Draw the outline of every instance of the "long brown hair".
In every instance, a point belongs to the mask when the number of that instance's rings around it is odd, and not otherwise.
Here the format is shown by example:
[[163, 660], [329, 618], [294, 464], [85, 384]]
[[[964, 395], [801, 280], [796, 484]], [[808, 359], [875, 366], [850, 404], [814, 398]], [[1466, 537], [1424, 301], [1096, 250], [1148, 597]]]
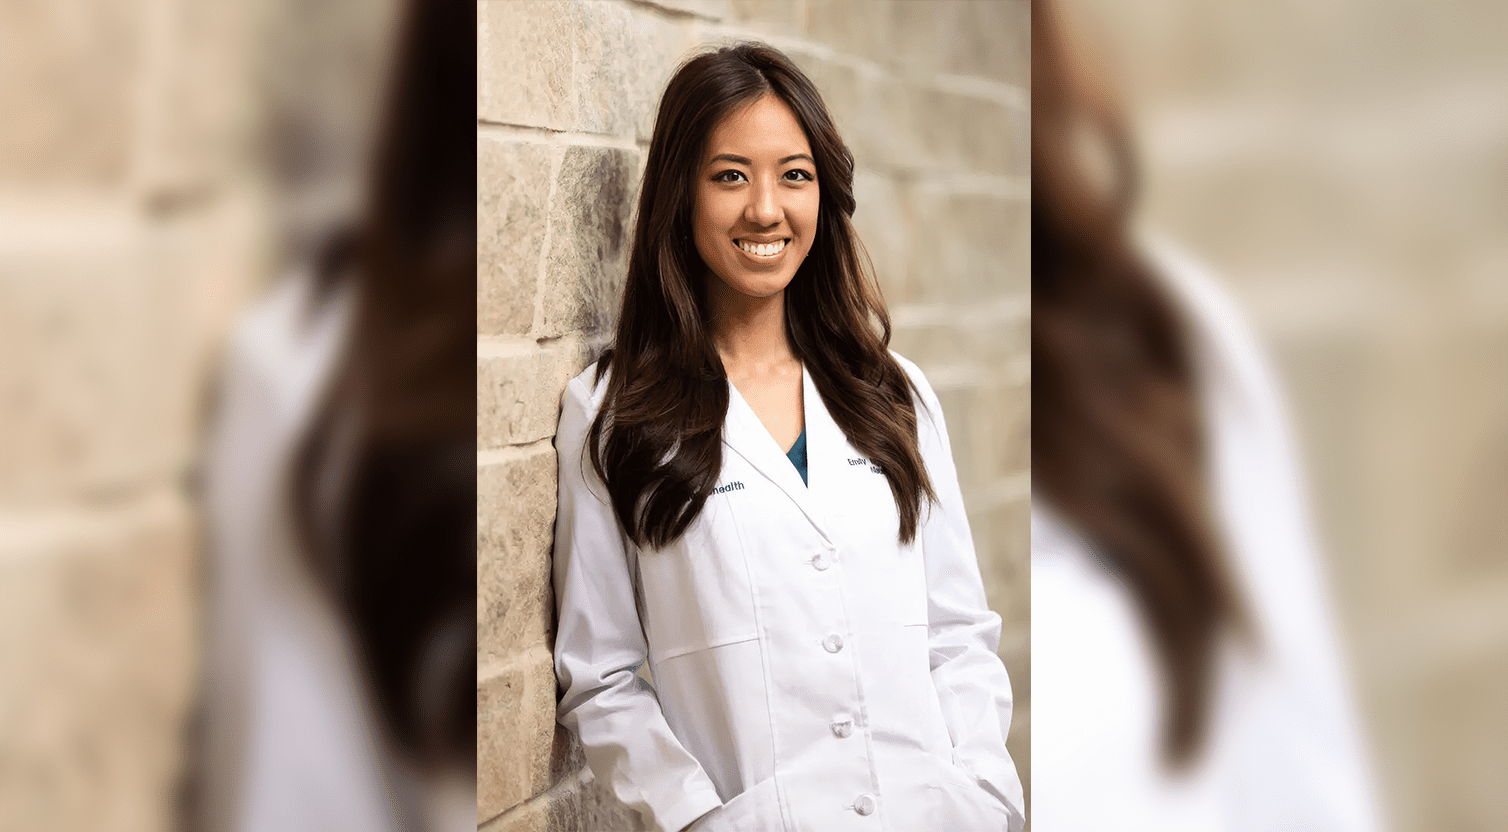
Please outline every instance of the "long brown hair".
[[936, 499], [919, 452], [912, 382], [887, 350], [892, 328], [877, 284], [852, 227], [854, 163], [814, 85], [783, 53], [762, 44], [743, 43], [692, 57], [672, 77], [661, 99], [647, 158], [622, 304], [613, 348], [599, 361], [597, 379], [610, 372], [605, 398], [588, 436], [592, 463], [607, 486], [616, 515], [635, 543], [659, 548], [680, 537], [702, 509], [722, 466], [722, 430], [729, 402], [726, 375], [710, 329], [705, 285], [710, 274], [693, 243], [695, 176], [714, 126], [735, 108], [768, 93], [789, 105], [812, 147], [820, 191], [819, 217], [813, 246], [785, 291], [785, 329], [793, 353], [806, 367], [828, 411], [853, 445], [882, 468], [896, 500], [902, 542], [914, 540], [923, 499]]
[[432, 766], [475, 766], [475, 315], [474, 126], [469, 113], [476, 20], [467, 6], [443, 0], [412, 0], [406, 2], [386, 110], [379, 131], [366, 203], [353, 228], [328, 247], [316, 277], [322, 292], [346, 285], [354, 296], [355, 320], [347, 349], [295, 458], [290, 493], [302, 550], [315, 575], [351, 626], [363, 669], [372, 683], [382, 729], [414, 763]]
[[[1204, 436], [1187, 333], [1177, 308], [1133, 245], [1128, 227], [1137, 187], [1130, 139], [1124, 122], [1106, 94], [1068, 48], [1061, 25], [1046, 0], [1032, 0], [1032, 448], [1034, 489], [1081, 531], [1130, 591], [1150, 629], [1166, 680], [1164, 750], [1171, 763], [1191, 762], [1207, 729], [1211, 688], [1221, 633], [1242, 623], [1241, 603], [1227, 574], [1210, 515]], [[1110, 163], [1101, 171], [1082, 152], [1085, 140], [1096, 141]]]

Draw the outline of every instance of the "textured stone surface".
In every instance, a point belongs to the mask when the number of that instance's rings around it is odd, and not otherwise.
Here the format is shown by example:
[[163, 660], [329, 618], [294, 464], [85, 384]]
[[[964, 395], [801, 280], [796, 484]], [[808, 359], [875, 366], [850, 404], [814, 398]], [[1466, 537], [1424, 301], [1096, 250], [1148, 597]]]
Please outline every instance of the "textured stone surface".
[[986, 297], [1024, 293], [1029, 287], [1030, 210], [1021, 201], [986, 195], [945, 195], [922, 192], [911, 204], [918, 230], [908, 269], [904, 301], [969, 304]]
[[543, 299], [544, 323], [537, 336], [555, 336], [569, 332], [604, 333], [615, 318], [626, 271], [632, 225], [633, 200], [638, 189], [637, 154], [629, 151], [574, 146], [566, 148], [550, 212], [551, 234]]
[[478, 334], [521, 334], [529, 332], [534, 322], [535, 302], [548, 221], [552, 170], [560, 151], [541, 144], [502, 141], [483, 137], [478, 139], [477, 204]]
[[[0, 498], [31, 502], [131, 488], [178, 472], [190, 456], [198, 386], [205, 368], [214, 315], [192, 303], [196, 293], [214, 290], [212, 280], [233, 281], [239, 271], [194, 273], [211, 263], [201, 256], [205, 242], [147, 222], [118, 200], [70, 201], [62, 205], [37, 204], [30, 212], [0, 215], [0, 334], [0, 425]], [[200, 226], [183, 229], [211, 233], [222, 229]]]
[[658, 15], [646, 15], [617, 2], [589, 2], [581, 4], [574, 18], [577, 59], [577, 130], [630, 136], [647, 143], [652, 133], [653, 119], [660, 95], [674, 69], [692, 45], [685, 29]]
[[181, 495], [165, 490], [116, 504], [19, 513], [0, 511], [0, 656], [0, 732], [6, 752], [0, 756], [0, 829], [167, 829], [170, 807], [163, 798], [177, 781], [184, 716], [194, 688], [196, 639], [190, 518]]
[[947, 47], [939, 51], [944, 59], [942, 71], [953, 75], [978, 76], [1027, 88], [1030, 82], [1030, 8], [1028, 0], [999, 0], [995, 2], [964, 2], [956, 0], [947, 4], [947, 14], [941, 8], [938, 15], [943, 22], [940, 38]]
[[1030, 591], [1029, 536], [1023, 537], [1018, 530], [1029, 527], [1029, 500], [1022, 498], [983, 508], [970, 516], [971, 524], [978, 520], [974, 535], [977, 545], [993, 556], [981, 559], [981, 571], [991, 608], [1001, 615], [1005, 629], [1014, 633], [1027, 631], [1030, 623]]
[[8, 34], [0, 52], [0, 111], [9, 115], [0, 122], [0, 182], [30, 184], [65, 182], [77, 186], [119, 185], [129, 171], [135, 130], [140, 123], [136, 86], [144, 73], [143, 3], [138, 0], [112, 0], [87, 4], [31, 4], [11, 2], [0, 4], [0, 31]]
[[891, 348], [924, 367], [943, 365], [965, 358], [971, 363], [990, 368], [992, 374], [1005, 372], [1015, 363], [1025, 360], [1029, 349], [1029, 319], [1026, 310], [1030, 299], [1024, 296], [1014, 298], [1006, 297], [989, 302], [982, 299], [979, 304], [963, 310], [944, 304], [934, 304], [892, 308], [894, 330]]
[[646, 832], [650, 829], [641, 816], [618, 801], [603, 781], [592, 779], [575, 790], [551, 801], [551, 829], [563, 832], [570, 830], [611, 830], [615, 832]]
[[836, 127], [855, 158], [857, 167], [887, 170], [892, 157], [890, 133], [895, 129], [886, 116], [885, 87], [852, 67], [796, 49], [790, 49], [787, 54], [809, 78], [822, 96]]
[[864, 249], [868, 254], [887, 304], [892, 304], [902, 289], [912, 238], [913, 228], [901, 206], [897, 189], [891, 178], [866, 169], [856, 171], [854, 186], [856, 208], [852, 221]]
[[889, 62], [896, 58], [896, 39], [893, 35], [899, 21], [898, 4], [889, 2], [867, 4], [818, 2], [808, 4], [806, 26], [808, 36], [843, 53], [872, 61]]
[[478, 0], [478, 119], [489, 121], [562, 130], [575, 127], [576, 94], [572, 81], [574, 68], [574, 15], [577, 3], [570, 0], [545, 0], [541, 2], [506, 2], [502, 0]]
[[550, 785], [556, 689], [552, 655], [543, 644], [513, 656], [508, 663], [494, 670], [480, 665], [477, 698], [477, 815], [479, 819], [491, 819], [507, 809], [544, 792]]
[[988, 473], [993, 479], [1016, 474], [1030, 474], [1030, 426], [1031, 420], [1029, 383], [1018, 384], [1005, 384], [983, 391], [977, 404], [983, 411], [988, 425], [988, 435], [979, 440], [984, 452], [988, 457]]
[[478, 545], [477, 592], [478, 662], [480, 666], [502, 661], [521, 650], [545, 643], [551, 627], [550, 548], [552, 544], [556, 485], [556, 455], [552, 447], [543, 444], [530, 453], [478, 468]]
[[570, 336], [530, 349], [512, 349], [502, 354], [481, 354], [478, 359], [477, 393], [478, 449], [485, 450], [530, 443], [553, 436], [558, 423], [560, 407], [559, 393], [569, 379], [580, 373], [591, 361], [587, 344], [579, 337]]

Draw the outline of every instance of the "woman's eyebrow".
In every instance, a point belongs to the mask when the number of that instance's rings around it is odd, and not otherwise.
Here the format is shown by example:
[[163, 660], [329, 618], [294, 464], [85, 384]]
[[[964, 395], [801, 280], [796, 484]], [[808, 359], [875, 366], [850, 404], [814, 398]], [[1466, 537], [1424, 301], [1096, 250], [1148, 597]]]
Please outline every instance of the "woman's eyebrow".
[[[720, 161], [726, 161], [751, 167], [753, 163], [751, 159], [733, 154], [724, 153], [713, 156], [709, 161], [709, 164]], [[813, 157], [806, 153], [797, 153], [780, 159], [776, 164], [783, 165], [798, 159], [804, 159], [810, 163], [815, 164]]]

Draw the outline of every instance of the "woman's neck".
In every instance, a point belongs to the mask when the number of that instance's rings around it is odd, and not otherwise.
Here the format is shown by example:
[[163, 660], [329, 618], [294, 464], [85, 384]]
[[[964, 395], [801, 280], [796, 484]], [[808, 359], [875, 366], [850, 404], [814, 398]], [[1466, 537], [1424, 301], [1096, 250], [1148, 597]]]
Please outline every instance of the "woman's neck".
[[767, 298], [753, 298], [723, 287], [717, 287], [710, 293], [711, 323], [714, 343], [720, 354], [725, 371], [730, 378], [764, 375], [787, 368], [795, 362], [786, 333], [784, 310], [784, 290]]

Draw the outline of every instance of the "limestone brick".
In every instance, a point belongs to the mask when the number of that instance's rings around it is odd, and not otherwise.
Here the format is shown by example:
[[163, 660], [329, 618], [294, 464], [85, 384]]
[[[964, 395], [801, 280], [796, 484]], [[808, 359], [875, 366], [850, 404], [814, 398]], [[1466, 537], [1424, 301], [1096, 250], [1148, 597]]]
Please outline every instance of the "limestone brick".
[[692, 45], [685, 28], [659, 15], [638, 13], [621, 3], [596, 0], [578, 5], [573, 14], [576, 55], [576, 130], [620, 136], [629, 135], [645, 143], [651, 138], [653, 121], [660, 95], [674, 69]]
[[542, 793], [551, 786], [550, 774], [555, 720], [556, 684], [551, 653], [545, 645], [539, 645], [514, 656], [506, 663], [493, 669], [480, 665], [477, 696], [477, 817], [483, 819], [496, 817], [508, 809]]
[[1001, 298], [961, 310], [945, 304], [892, 307], [893, 329], [891, 348], [923, 366], [946, 365], [965, 359], [1003, 377], [1012, 365], [1022, 362], [1029, 350], [1029, 319], [1025, 311], [1012, 308], [1029, 304], [1029, 298]]
[[805, 24], [805, 10], [801, 3], [788, 0], [731, 0], [729, 18], [740, 23], [751, 24], [759, 31], [767, 31], [787, 35], [799, 34]]
[[102, 829], [145, 832], [168, 827], [170, 806], [165, 799], [177, 779], [184, 717], [194, 689], [197, 644], [192, 528], [183, 496], [165, 488], [131, 499], [92, 507], [0, 512], [0, 655], [7, 657], [0, 665], [0, 730], [7, 751], [0, 758], [0, 829]]
[[478, 138], [477, 185], [477, 226], [478, 334], [499, 335], [528, 333], [534, 324], [535, 303], [548, 221], [552, 166], [559, 151], [546, 145]]
[[896, 59], [896, 40], [894, 33], [898, 23], [898, 3], [884, 2], [866, 4], [817, 2], [808, 4], [806, 20], [806, 33], [811, 39], [828, 45], [843, 53], [876, 62], [890, 62]]
[[650, 828], [639, 814], [617, 800], [606, 783], [600, 780], [590, 779], [577, 789], [551, 801], [551, 832], [574, 832], [578, 830], [612, 830], [616, 832], [649, 832]]
[[860, 169], [855, 173], [854, 190], [856, 207], [852, 222], [862, 244], [869, 257], [887, 303], [893, 303], [903, 288], [913, 230], [901, 205], [893, 179], [868, 169]]
[[34, 502], [91, 492], [116, 491], [182, 470], [190, 454], [190, 429], [206, 345], [195, 337], [201, 322], [186, 314], [165, 320], [165, 310], [182, 310], [193, 287], [181, 269], [194, 262], [178, 243], [144, 224], [129, 208], [110, 201], [90, 201], [53, 209], [39, 207], [0, 235], [0, 327], [5, 342], [0, 365], [0, 499]]
[[986, 435], [976, 440], [988, 460], [988, 472], [993, 479], [1018, 474], [1027, 474], [1030, 470], [1030, 430], [1031, 418], [1029, 381], [1022, 383], [1003, 383], [983, 389], [975, 405], [981, 412], [980, 421], [987, 425]]
[[8, 114], [0, 123], [0, 182], [27, 185], [46, 183], [88, 187], [121, 185], [129, 172], [136, 128], [141, 123], [136, 98], [146, 59], [141, 35], [145, 3], [140, 0], [109, 0], [85, 4], [0, 3], [0, 32], [7, 32], [7, 43], [0, 51], [0, 111]]
[[478, 513], [477, 617], [479, 666], [502, 661], [526, 648], [546, 643], [552, 624], [553, 607], [550, 582], [550, 555], [552, 543], [556, 486], [556, 456], [553, 448], [544, 443], [528, 453], [509, 453], [504, 460], [480, 466], [477, 473]]
[[942, 71], [951, 74], [981, 77], [1028, 88], [1030, 83], [1030, 7], [1027, 0], [998, 0], [998, 2], [949, 2], [951, 14], [938, 14], [945, 24], [941, 35], [947, 47], [939, 52], [944, 59]]
[[910, 110], [900, 127], [914, 144], [898, 152], [895, 166], [912, 166], [922, 162], [937, 168], [989, 175], [1024, 174], [1029, 144], [1029, 118], [1024, 112], [991, 99], [939, 91], [932, 88], [913, 86], [894, 98], [910, 105]]
[[554, 336], [576, 331], [596, 335], [608, 331], [616, 318], [631, 242], [633, 207], [638, 185], [638, 153], [612, 148], [567, 146], [550, 208], [550, 248], [547, 256], [542, 325], [536, 336]]
[[502, 2], [498, 0], [478, 0], [478, 67], [477, 94], [478, 118], [485, 121], [566, 130], [575, 128], [576, 97], [573, 84], [574, 58], [574, 12], [577, 4], [571, 0], [545, 0], [541, 2]]
[[886, 88], [875, 79], [863, 74], [853, 67], [792, 48], [787, 54], [808, 76], [820, 93], [839, 132], [855, 157], [856, 167], [887, 171], [894, 154], [891, 150], [891, 125], [885, 98]]
[[977, 528], [973, 528], [976, 545], [990, 556], [980, 558], [981, 573], [991, 608], [1002, 616], [1004, 628], [1011, 632], [1027, 632], [1030, 626], [1030, 523], [1029, 500], [1024, 497], [995, 505], [984, 505], [970, 515], [971, 527], [978, 519]]
[[490, 450], [512, 445], [523, 445], [553, 436], [558, 423], [561, 391], [568, 380], [578, 374], [590, 361], [589, 348], [580, 337], [570, 336], [535, 347], [511, 348], [501, 352], [479, 349], [477, 377], [478, 450]]
[[908, 203], [917, 229], [902, 302], [977, 303], [982, 299], [1023, 293], [1029, 290], [1029, 261], [1030, 231], [1029, 208], [1023, 201], [1006, 196], [983, 194], [949, 194], [915, 190], [916, 197]]

